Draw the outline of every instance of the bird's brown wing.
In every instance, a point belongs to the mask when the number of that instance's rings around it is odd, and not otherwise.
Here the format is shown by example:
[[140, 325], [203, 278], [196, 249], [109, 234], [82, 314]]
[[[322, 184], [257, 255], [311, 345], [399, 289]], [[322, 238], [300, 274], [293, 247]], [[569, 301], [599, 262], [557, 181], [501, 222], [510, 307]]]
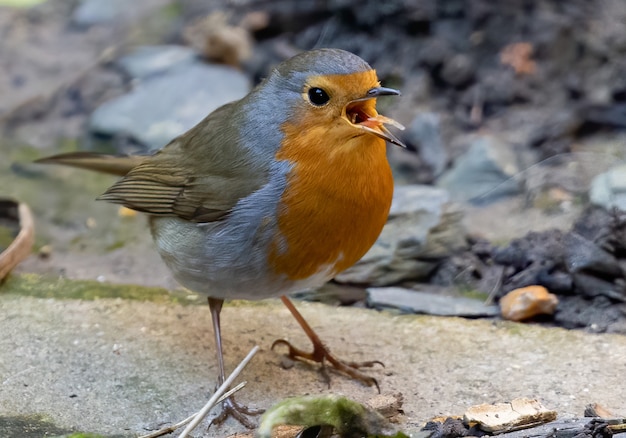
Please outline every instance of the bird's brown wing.
[[195, 222], [208, 222], [218, 220], [228, 214], [237, 202], [261, 187], [269, 177], [269, 164], [253, 160], [240, 145], [236, 127], [238, 120], [238, 103], [231, 103], [218, 109], [189, 131], [177, 138], [152, 156], [117, 156], [80, 152], [58, 155], [37, 160], [39, 163], [67, 165], [122, 176], [124, 176], [97, 199], [123, 205], [132, 209], [153, 215], [176, 216]]

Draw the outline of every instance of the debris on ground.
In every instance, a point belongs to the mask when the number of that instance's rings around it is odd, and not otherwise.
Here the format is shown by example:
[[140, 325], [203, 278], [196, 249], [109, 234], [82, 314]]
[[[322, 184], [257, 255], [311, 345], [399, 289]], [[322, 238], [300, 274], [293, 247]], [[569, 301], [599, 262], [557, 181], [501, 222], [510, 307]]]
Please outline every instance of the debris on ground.
[[31, 211], [27, 205], [11, 199], [4, 198], [0, 198], [0, 282], [22, 261], [30, 255], [34, 242], [35, 226]]
[[523, 398], [513, 400], [509, 403], [488, 404], [484, 404], [473, 406], [466, 411], [463, 418], [464, 424], [477, 424], [480, 429], [486, 432], [496, 434], [534, 427], [543, 424], [556, 420], [557, 413], [544, 407], [538, 400]]

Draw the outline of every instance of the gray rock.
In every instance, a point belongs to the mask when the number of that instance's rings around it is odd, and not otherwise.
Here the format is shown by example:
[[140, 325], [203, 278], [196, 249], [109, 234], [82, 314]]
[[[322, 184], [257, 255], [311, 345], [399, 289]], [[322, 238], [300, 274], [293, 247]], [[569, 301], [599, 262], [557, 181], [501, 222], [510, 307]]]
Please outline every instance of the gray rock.
[[116, 64], [120, 66], [127, 74], [136, 79], [145, 79], [151, 76], [165, 73], [176, 68], [185, 68], [196, 61], [198, 52], [188, 47], [177, 45], [164, 45], [162, 46], [143, 46], [139, 47], [131, 53], [117, 60]]
[[388, 221], [377, 241], [367, 254], [357, 264], [335, 277], [336, 281], [343, 283], [364, 284], [375, 286], [389, 285], [405, 280], [422, 280], [431, 273], [440, 259], [461, 248], [466, 246], [465, 233], [461, 222], [462, 214], [448, 204], [449, 194], [444, 190], [429, 186], [411, 185], [396, 187], [394, 198]]
[[470, 83], [474, 78], [476, 67], [471, 57], [465, 54], [457, 54], [445, 60], [441, 73], [442, 79], [449, 84], [456, 87], [463, 87]]
[[442, 316], [481, 317], [487, 317], [498, 316], [500, 312], [498, 306], [494, 305], [487, 306], [481, 301], [463, 297], [458, 297], [435, 294], [397, 287], [385, 287], [381, 288], [367, 288], [368, 297], [367, 301], [369, 306], [380, 308], [386, 308], [390, 307], [399, 309], [406, 312]]
[[77, 25], [86, 27], [91, 25], [109, 22], [122, 15], [128, 6], [128, 1], [124, 0], [109, 0], [105, 1], [99, 0], [83, 0], [74, 11], [72, 21]]
[[513, 177], [519, 174], [518, 159], [512, 145], [490, 135], [477, 135], [469, 137], [470, 145], [466, 153], [457, 158], [452, 168], [443, 174], [437, 182], [437, 186], [447, 189], [451, 194], [453, 200], [460, 201], [469, 201], [481, 203], [487, 203], [504, 196], [520, 193], [520, 183]]
[[415, 147], [419, 152], [419, 156], [422, 162], [426, 164], [432, 169], [432, 173], [435, 177], [440, 175], [446, 167], [448, 159], [447, 153], [443, 145], [440, 129], [440, 118], [437, 114], [431, 113], [421, 113], [414, 118], [403, 137], [407, 143]]
[[130, 93], [105, 103], [92, 114], [89, 126], [92, 133], [114, 137], [119, 136], [129, 138], [147, 146], [152, 150], [159, 149], [175, 137], [188, 130], [221, 105], [241, 98], [249, 91], [250, 85], [248, 78], [237, 70], [224, 66], [203, 64], [199, 62], [180, 68], [176, 68], [164, 74], [143, 81]]
[[592, 180], [590, 190], [590, 199], [593, 204], [603, 207], [608, 210], [615, 208], [626, 211], [626, 163], [613, 168], [608, 171], [598, 175]]

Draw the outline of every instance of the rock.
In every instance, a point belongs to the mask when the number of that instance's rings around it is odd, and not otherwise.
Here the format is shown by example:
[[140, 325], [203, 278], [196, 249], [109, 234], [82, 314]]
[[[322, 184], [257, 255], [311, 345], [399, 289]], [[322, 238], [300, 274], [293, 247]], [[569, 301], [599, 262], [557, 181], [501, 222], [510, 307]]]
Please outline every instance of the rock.
[[[233, 26], [229, 24], [229, 14], [222, 11], [217, 11], [196, 20], [184, 29], [183, 36], [185, 42], [195, 49], [207, 59], [234, 67], [238, 66], [251, 57], [254, 43], [250, 31], [242, 26]], [[267, 14], [262, 14], [268, 20]]]
[[[123, 0], [80, 0], [79, 4], [73, 11], [71, 19], [72, 24], [79, 27], [84, 28], [96, 25], [110, 25], [115, 24], [115, 31], [121, 31], [120, 23], [128, 24], [135, 22], [143, 17], [147, 16], [172, 3], [171, 0], [154, 0], [143, 2], [139, 1], [135, 2], [131, 2]], [[135, 29], [142, 26], [135, 25]], [[165, 23], [165, 21], [160, 21], [160, 23]], [[78, 2], [70, 2], [74, 4]]]
[[614, 301], [626, 302], [626, 286], [623, 279], [612, 280], [608, 280], [599, 276], [595, 273], [589, 274], [581, 272], [572, 275], [574, 285], [578, 294], [588, 297], [594, 297], [602, 295], [607, 297]]
[[608, 210], [616, 208], [626, 212], [626, 163], [615, 167], [597, 176], [592, 180], [589, 195], [592, 203], [603, 207]]
[[563, 243], [565, 251], [565, 262], [567, 270], [571, 273], [592, 272], [600, 275], [606, 278], [619, 278], [625, 276], [616, 257], [592, 241], [574, 232], [570, 232], [565, 235], [563, 239]]
[[444, 190], [428, 186], [413, 185], [396, 187], [388, 221], [377, 241], [367, 254], [355, 265], [337, 276], [335, 280], [341, 283], [362, 284], [373, 286], [384, 286], [411, 279], [417, 280], [424, 279], [436, 266], [439, 260], [459, 249], [466, 247], [465, 233], [461, 221], [462, 217], [461, 213], [448, 204], [449, 194]]
[[189, 65], [184, 63], [184, 68], [174, 68], [165, 74], [150, 78], [142, 82], [130, 93], [108, 102], [99, 107], [92, 115], [89, 124], [90, 131], [96, 134], [114, 137], [122, 136], [147, 146], [151, 150], [159, 149], [175, 137], [188, 130], [221, 105], [243, 97], [248, 91], [250, 86], [248, 78], [237, 70], [224, 66], [203, 64], [199, 62]]
[[443, 174], [437, 182], [437, 186], [447, 189], [450, 193], [453, 200], [462, 201], [470, 201], [478, 203], [489, 203], [500, 197], [520, 193], [520, 184], [513, 177], [519, 173], [516, 155], [511, 144], [506, 143], [491, 135], [476, 135], [469, 138], [470, 146], [466, 153], [457, 158], [452, 168]]
[[556, 420], [557, 416], [557, 412], [546, 408], [537, 400], [525, 398], [513, 399], [510, 403], [500, 403], [491, 405], [487, 404], [483, 404], [470, 407], [464, 414], [464, 424], [478, 423], [480, 428], [484, 431], [498, 433], [511, 431], [530, 427]]
[[588, 298], [580, 295], [572, 296], [560, 296], [560, 303], [554, 316], [555, 322], [561, 327], [571, 329], [584, 327], [586, 331], [597, 333], [609, 332], [626, 334], [626, 324], [624, 324], [624, 314], [626, 314], [626, 306], [623, 304], [616, 303], [605, 296], [597, 296], [592, 298]]
[[422, 161], [432, 169], [432, 173], [435, 177], [440, 175], [446, 167], [448, 160], [448, 156], [442, 141], [440, 129], [440, 119], [439, 115], [432, 113], [419, 113], [413, 120], [404, 134], [403, 138], [408, 145], [415, 147], [419, 152], [419, 156]]
[[451, 49], [448, 42], [439, 38], [429, 38], [421, 48], [418, 54], [418, 58], [422, 64], [431, 69], [435, 68], [443, 64], [445, 60], [452, 56]]
[[384, 287], [380, 288], [368, 288], [368, 305], [372, 307], [379, 308], [393, 307], [409, 313], [415, 313], [441, 316], [482, 317], [499, 316], [499, 310], [497, 306], [487, 306], [481, 301], [469, 298], [440, 295], [431, 293], [421, 292], [409, 289], [397, 287]]
[[558, 298], [553, 294], [549, 293], [545, 287], [535, 285], [513, 290], [500, 299], [501, 314], [504, 319], [515, 321], [522, 321], [541, 314], [552, 315], [558, 303]]
[[175, 68], [180, 68], [195, 62], [197, 58], [197, 53], [191, 48], [178, 45], [164, 45], [162, 46], [143, 46], [139, 47], [132, 52], [116, 61], [116, 64], [120, 66], [127, 74], [136, 79], [145, 79], [151, 76], [164, 73]]
[[110, 22], [119, 17], [122, 16], [129, 3], [125, 0], [109, 0], [105, 1], [97, 0], [83, 0], [75, 10], [72, 17], [74, 24], [86, 27], [96, 24], [100, 24]]
[[473, 80], [476, 68], [474, 63], [471, 57], [465, 54], [457, 54], [445, 60], [442, 70], [441, 76], [444, 81], [455, 87], [463, 87], [468, 85]]

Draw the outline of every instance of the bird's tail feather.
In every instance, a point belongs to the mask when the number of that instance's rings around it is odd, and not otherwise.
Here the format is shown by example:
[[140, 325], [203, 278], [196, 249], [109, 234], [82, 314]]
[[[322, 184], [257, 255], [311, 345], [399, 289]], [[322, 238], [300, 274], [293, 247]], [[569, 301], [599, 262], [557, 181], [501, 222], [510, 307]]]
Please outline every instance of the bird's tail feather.
[[71, 152], [52, 156], [39, 159], [34, 162], [44, 164], [65, 165], [120, 176], [124, 176], [143, 161], [144, 156], [120, 156], [101, 154], [86, 152]]

